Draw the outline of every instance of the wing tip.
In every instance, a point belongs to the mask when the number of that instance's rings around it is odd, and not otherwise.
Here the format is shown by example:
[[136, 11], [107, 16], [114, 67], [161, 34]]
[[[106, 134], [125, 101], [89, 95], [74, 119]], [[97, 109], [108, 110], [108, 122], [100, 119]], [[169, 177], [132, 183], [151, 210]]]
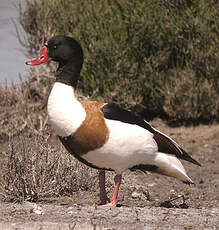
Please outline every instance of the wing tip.
[[189, 162], [201, 167], [202, 165], [196, 160], [189, 155], [184, 149], [180, 148], [181, 152], [182, 151], [184, 158], [184, 160], [189, 161]]

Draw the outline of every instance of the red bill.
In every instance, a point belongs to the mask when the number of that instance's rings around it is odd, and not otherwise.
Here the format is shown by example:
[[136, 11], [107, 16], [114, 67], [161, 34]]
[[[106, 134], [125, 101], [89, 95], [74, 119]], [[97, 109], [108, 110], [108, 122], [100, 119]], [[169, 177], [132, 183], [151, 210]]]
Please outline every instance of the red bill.
[[41, 63], [45, 63], [51, 60], [51, 59], [48, 55], [47, 49], [48, 50], [46, 46], [43, 46], [42, 50], [42, 54], [37, 58], [36, 59], [31, 61], [27, 61], [26, 64], [29, 65], [33, 66], [43, 64]]

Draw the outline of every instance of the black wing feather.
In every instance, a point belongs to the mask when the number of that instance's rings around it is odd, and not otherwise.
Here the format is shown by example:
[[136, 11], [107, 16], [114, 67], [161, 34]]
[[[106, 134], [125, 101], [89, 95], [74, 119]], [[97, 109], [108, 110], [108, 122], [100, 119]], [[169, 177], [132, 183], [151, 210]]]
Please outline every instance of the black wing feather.
[[144, 120], [137, 116], [133, 113], [118, 106], [118, 105], [111, 103], [104, 105], [101, 109], [103, 113], [105, 118], [112, 120], [115, 120], [120, 121], [125, 123], [134, 124], [146, 129], [151, 132], [154, 133], [155, 131], [150, 124], [146, 123]]

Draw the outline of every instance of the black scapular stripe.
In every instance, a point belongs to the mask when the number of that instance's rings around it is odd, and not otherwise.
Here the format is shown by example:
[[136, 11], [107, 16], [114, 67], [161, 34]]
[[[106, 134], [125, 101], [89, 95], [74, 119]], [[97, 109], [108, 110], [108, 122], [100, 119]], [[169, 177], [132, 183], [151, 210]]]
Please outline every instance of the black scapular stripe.
[[152, 133], [155, 133], [155, 130], [147, 123], [144, 120], [133, 113], [118, 106], [118, 105], [111, 103], [104, 105], [101, 109], [104, 115], [104, 117], [108, 119], [120, 121], [125, 123], [134, 124], [146, 129]]

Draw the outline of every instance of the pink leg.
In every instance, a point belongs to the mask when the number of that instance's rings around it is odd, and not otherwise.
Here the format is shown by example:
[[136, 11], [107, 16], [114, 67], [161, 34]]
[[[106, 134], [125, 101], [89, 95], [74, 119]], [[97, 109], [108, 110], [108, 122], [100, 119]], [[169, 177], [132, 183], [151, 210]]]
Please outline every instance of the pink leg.
[[115, 187], [113, 195], [112, 200], [111, 202], [104, 205], [102, 206], [112, 207], [116, 207], [118, 200], [118, 193], [122, 178], [122, 176], [120, 175], [116, 175], [114, 178], [115, 183]]
[[106, 194], [105, 185], [105, 171], [103, 170], [99, 170], [99, 179], [100, 195], [100, 199], [101, 203], [99, 204], [103, 205], [106, 204], [109, 200], [109, 199]]

